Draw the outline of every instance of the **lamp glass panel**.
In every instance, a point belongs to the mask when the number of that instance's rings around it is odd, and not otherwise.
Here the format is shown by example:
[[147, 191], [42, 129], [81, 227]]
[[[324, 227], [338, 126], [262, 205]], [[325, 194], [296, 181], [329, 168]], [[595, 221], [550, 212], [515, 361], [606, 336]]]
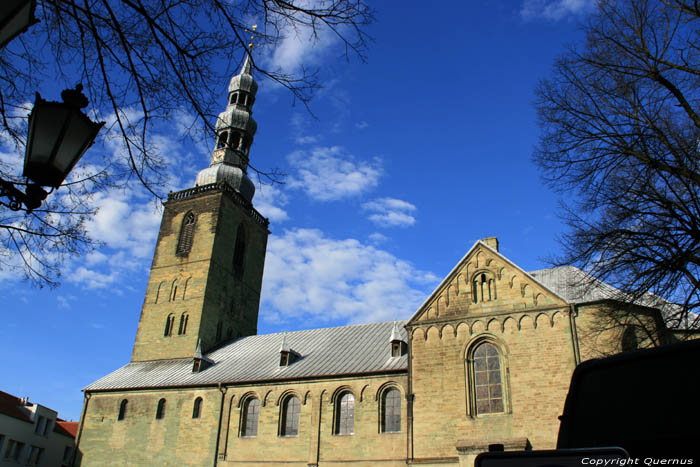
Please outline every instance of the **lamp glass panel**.
[[78, 111], [74, 110], [63, 138], [60, 142], [56, 156], [52, 163], [55, 169], [65, 175], [82, 156], [85, 151], [92, 140], [94, 135], [94, 124], [86, 117]]

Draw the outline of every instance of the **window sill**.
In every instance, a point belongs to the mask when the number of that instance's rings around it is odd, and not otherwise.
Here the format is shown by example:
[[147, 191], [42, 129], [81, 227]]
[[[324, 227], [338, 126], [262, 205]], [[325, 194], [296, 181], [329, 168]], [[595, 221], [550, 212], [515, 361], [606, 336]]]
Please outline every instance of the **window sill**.
[[333, 436], [354, 436], [354, 432], [352, 433], [334, 433]]
[[399, 435], [403, 433], [402, 431], [380, 431], [380, 435]]

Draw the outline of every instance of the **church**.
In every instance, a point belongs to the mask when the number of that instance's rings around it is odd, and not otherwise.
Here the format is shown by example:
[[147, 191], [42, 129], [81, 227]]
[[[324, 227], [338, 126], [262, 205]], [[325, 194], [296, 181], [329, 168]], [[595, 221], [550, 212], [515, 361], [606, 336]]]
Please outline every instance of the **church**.
[[[246, 174], [257, 123], [251, 116], [257, 87], [247, 58], [240, 73], [230, 80], [226, 107], [216, 122], [217, 139], [209, 167], [200, 171], [192, 188], [170, 194], [165, 207], [130, 363], [85, 387], [74, 465], [242, 466], [472, 466], [475, 455], [498, 443], [508, 450], [553, 449], [572, 371], [581, 361], [647, 345], [649, 337], [628, 326], [604, 327], [601, 322], [621, 306], [614, 298], [615, 289], [570, 266], [526, 272], [500, 253], [497, 237], [477, 241], [417, 310], [406, 310], [406, 320], [260, 335], [256, 334], [269, 222], [253, 206], [255, 187]], [[636, 322], [649, 323], [655, 334], [663, 331], [659, 310], [639, 305], [634, 310]]]

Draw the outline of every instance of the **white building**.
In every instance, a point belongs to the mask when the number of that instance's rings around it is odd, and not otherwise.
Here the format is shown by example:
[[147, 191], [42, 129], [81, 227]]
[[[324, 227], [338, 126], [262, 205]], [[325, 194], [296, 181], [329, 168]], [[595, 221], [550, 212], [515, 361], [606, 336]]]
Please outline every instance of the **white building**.
[[19, 398], [10, 394], [0, 391], [0, 466], [22, 465], [39, 466], [69, 466], [74, 453], [75, 434], [78, 426], [78, 422], [67, 422], [59, 419], [57, 412], [40, 404], [29, 402], [27, 398]]

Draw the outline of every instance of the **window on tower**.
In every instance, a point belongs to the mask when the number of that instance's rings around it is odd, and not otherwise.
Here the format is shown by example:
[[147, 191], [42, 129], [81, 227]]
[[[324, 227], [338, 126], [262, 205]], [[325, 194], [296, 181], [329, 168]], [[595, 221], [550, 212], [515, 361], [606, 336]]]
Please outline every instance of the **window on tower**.
[[176, 256], [188, 256], [189, 252], [191, 251], [196, 222], [196, 217], [193, 212], [189, 211], [184, 217], [176, 250]]
[[236, 275], [241, 276], [243, 273], [244, 266], [245, 246], [245, 231], [242, 223], [238, 228], [236, 236], [236, 240], [234, 249], [233, 264], [233, 270]]
[[236, 94], [235, 92], [231, 94], [229, 103], [232, 104], [236, 104], [237, 102], [237, 92]]
[[217, 342], [221, 339], [222, 335], [223, 324], [220, 320], [217, 325], [216, 334], [216, 340]]
[[164, 332], [164, 336], [167, 337], [172, 335], [172, 333], [174, 325], [175, 317], [173, 314], [169, 314], [166, 319], [165, 329]]
[[178, 332], [178, 335], [185, 335], [187, 331], [188, 319], [188, 313], [183, 313], [181, 316]]
[[218, 139], [217, 145], [216, 148], [219, 149], [225, 148], [227, 144], [228, 136], [228, 132], [224, 131], [225, 132], [220, 133]]
[[201, 397], [197, 397], [194, 402], [192, 418], [196, 419], [200, 418], [201, 413], [202, 401], [203, 400]]

